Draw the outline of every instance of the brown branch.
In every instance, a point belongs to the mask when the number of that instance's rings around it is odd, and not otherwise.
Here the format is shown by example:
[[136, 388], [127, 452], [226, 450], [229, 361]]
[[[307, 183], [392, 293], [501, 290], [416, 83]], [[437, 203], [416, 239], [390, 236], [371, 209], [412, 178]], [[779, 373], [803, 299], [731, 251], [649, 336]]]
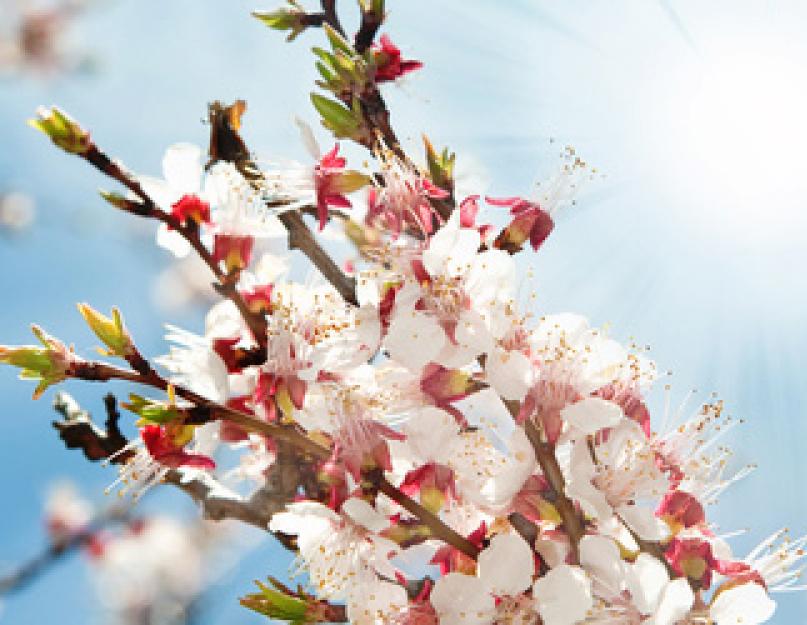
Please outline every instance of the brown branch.
[[[240, 127], [240, 117], [246, 108], [244, 101], [238, 101], [228, 107], [216, 101], [209, 105], [211, 132], [210, 151], [211, 163], [219, 160], [233, 163], [244, 178], [259, 192], [262, 188], [265, 177], [250, 156], [247, 148], [238, 131]], [[346, 275], [319, 243], [298, 210], [286, 210], [277, 216], [288, 232], [288, 245], [290, 249], [296, 249], [302, 252], [341, 295], [345, 301], [353, 305], [358, 304], [354, 279]], [[274, 202], [266, 201], [268, 207], [277, 208]]]
[[285, 211], [278, 216], [281, 222], [289, 232], [288, 244], [290, 249], [297, 249], [303, 252], [312, 262], [322, 274], [334, 287], [346, 302], [358, 307], [355, 279], [345, 274], [342, 270], [317, 242], [312, 232], [303, 220], [299, 212], [295, 211]]
[[362, 17], [360, 26], [354, 38], [354, 48], [359, 54], [363, 54], [372, 44], [379, 29], [383, 23], [384, 15], [379, 15], [371, 8], [367, 10], [362, 9]]
[[325, 23], [327, 23], [342, 36], [345, 37], [345, 32], [340, 22], [336, 9], [336, 0], [321, 0], [321, 4]]
[[552, 446], [543, 441], [539, 430], [531, 420], [527, 419], [524, 425], [525, 432], [534, 450], [536, 458], [549, 485], [554, 495], [553, 504], [561, 517], [565, 529], [569, 537], [574, 555], [577, 560], [579, 555], [578, 545], [584, 533], [584, 522], [575, 508], [573, 502], [565, 495], [565, 481]]
[[382, 476], [376, 482], [379, 491], [394, 501], [403, 508], [415, 516], [425, 525], [429, 528], [432, 535], [450, 545], [475, 560], [479, 553], [479, 549], [466, 538], [452, 529], [434, 514], [417, 502], [406, 495]]
[[132, 175], [125, 171], [96, 146], [93, 142], [81, 156], [100, 171], [123, 185], [142, 200], [142, 204], [127, 202], [122, 208], [128, 212], [140, 216], [158, 220], [179, 233], [190, 245], [212, 272], [217, 280], [216, 289], [221, 295], [231, 300], [236, 306], [260, 346], [265, 349], [267, 340], [267, 324], [263, 315], [253, 313], [235, 287], [237, 274], [228, 274], [223, 271], [202, 242], [199, 233], [198, 225], [193, 220], [183, 224], [177, 218], [158, 207], [151, 197], [145, 192], [139, 182]]
[[[287, 503], [293, 500], [297, 490], [298, 460], [291, 446], [279, 444], [276, 461], [270, 469], [264, 486], [258, 489], [249, 498], [244, 498], [219, 483], [212, 475], [202, 472], [187, 473], [182, 468], [170, 470], [165, 476], [163, 481], [184, 491], [199, 504], [205, 519], [214, 520], [235, 519], [268, 532], [268, 524], [274, 514], [284, 509]], [[94, 424], [88, 412], [81, 409], [72, 397], [64, 393], [58, 393], [53, 406], [64, 417], [63, 421], [53, 423], [68, 448], [80, 448], [90, 461], [108, 460], [113, 464], [125, 464], [134, 452], [119, 453], [129, 443], [118, 428], [117, 423], [120, 417], [114, 395], [108, 394], [104, 398], [107, 415], [105, 431]], [[293, 538], [284, 534], [272, 532], [274, 536], [290, 550], [296, 551]]]
[[[321, 459], [330, 457], [330, 450], [318, 444], [293, 427], [266, 422], [248, 414], [207, 399], [185, 387], [173, 385], [176, 395], [196, 405], [187, 412], [191, 423], [199, 424], [219, 419], [223, 419], [240, 426], [247, 431], [268, 436], [293, 445], [301, 451]], [[166, 391], [170, 383], [151, 368], [146, 375], [139, 372], [126, 370], [106, 363], [93, 361], [81, 361], [72, 365], [68, 373], [69, 377], [90, 381], [103, 382], [113, 380], [122, 380], [153, 387]]]
[[[266, 422], [251, 415], [209, 400], [182, 386], [172, 385], [177, 395], [196, 405], [186, 412], [193, 423], [205, 423], [219, 418], [235, 424], [247, 431], [264, 435], [276, 440], [280, 446], [287, 445], [300, 453], [318, 460], [324, 460], [331, 457], [333, 451], [309, 438], [305, 433], [294, 427]], [[389, 482], [380, 472], [368, 476], [379, 490], [429, 527], [433, 536], [453, 546], [474, 559], [480, 553], [476, 546], [451, 528], [438, 517]], [[147, 374], [126, 370], [100, 362], [82, 361], [71, 366], [68, 376], [91, 381], [123, 380], [166, 390], [170, 383], [149, 367]], [[227, 506], [235, 506], [234, 511], [251, 519], [254, 513], [230, 501]], [[211, 491], [204, 485], [194, 487], [199, 497]], [[280, 480], [285, 484], [284, 488], [290, 488], [290, 479], [281, 475]], [[301, 462], [296, 457], [293, 462]]]

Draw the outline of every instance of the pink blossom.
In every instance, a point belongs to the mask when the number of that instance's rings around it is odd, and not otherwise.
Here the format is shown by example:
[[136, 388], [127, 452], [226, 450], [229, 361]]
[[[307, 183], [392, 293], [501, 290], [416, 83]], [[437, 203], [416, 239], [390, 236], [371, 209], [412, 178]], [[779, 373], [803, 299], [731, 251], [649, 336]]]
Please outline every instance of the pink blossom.
[[421, 68], [423, 66], [422, 62], [414, 60], [403, 60], [401, 57], [401, 52], [399, 48], [393, 44], [389, 36], [385, 34], [380, 37], [380, 45], [373, 45], [372, 50], [376, 65], [375, 78], [376, 82], [383, 82], [392, 81], [406, 74]]

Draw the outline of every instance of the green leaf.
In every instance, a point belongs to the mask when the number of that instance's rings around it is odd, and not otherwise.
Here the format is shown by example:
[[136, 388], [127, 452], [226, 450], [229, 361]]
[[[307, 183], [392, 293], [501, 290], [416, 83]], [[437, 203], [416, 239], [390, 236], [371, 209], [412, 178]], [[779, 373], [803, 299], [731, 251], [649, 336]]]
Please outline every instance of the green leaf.
[[132, 393], [129, 396], [129, 402], [121, 404], [123, 407], [141, 417], [145, 422], [162, 425], [179, 419], [182, 415], [179, 409], [173, 403], [155, 400]]

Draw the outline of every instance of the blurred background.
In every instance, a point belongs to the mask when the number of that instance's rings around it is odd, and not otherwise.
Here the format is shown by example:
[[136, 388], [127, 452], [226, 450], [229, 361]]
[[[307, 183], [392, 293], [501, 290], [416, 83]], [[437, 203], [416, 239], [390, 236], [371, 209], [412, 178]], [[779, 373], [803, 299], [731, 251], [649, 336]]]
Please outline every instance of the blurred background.
[[[715, 391], [725, 400], [728, 412], [746, 421], [724, 438], [735, 450], [736, 467], [758, 462], [759, 469], [729, 490], [710, 513], [722, 531], [750, 529], [731, 541], [739, 555], [784, 524], [796, 535], [807, 533], [807, 422], [805, 366], [807, 296], [804, 149], [807, 139], [807, 4], [798, 0], [648, 0], [644, 2], [519, 0], [389, 1], [388, 31], [407, 57], [424, 60], [425, 68], [386, 91], [397, 131], [418, 154], [421, 132], [458, 152], [458, 166], [479, 190], [498, 196], [535, 194], [535, 184], [558, 169], [560, 149], [569, 144], [601, 174], [586, 186], [539, 254], [529, 258], [539, 312], [580, 311], [617, 338], [649, 345], [661, 371], [671, 370], [673, 405], [698, 388], [692, 408]], [[131, 330], [147, 355], [164, 354], [163, 321], [200, 332], [204, 310], [193, 291], [180, 289], [182, 268], [153, 242], [153, 226], [114, 211], [95, 192], [111, 184], [78, 159], [66, 157], [24, 123], [39, 104], [58, 104], [87, 126], [99, 144], [139, 173], [159, 175], [163, 149], [178, 140], [206, 144], [206, 103], [211, 100], [247, 99], [244, 136], [260, 156], [306, 159], [292, 116], [317, 121], [308, 99], [315, 73], [309, 48], [320, 43], [321, 33], [305, 33], [292, 45], [248, 16], [253, 8], [274, 9], [280, 1], [106, 0], [76, 4], [19, 43], [19, 17], [34, 4], [0, 0], [0, 138], [0, 344], [30, 343], [28, 324], [35, 321], [88, 355], [96, 343], [75, 311], [75, 301], [87, 301], [100, 310], [121, 305]], [[0, 369], [0, 573], [28, 559], [47, 543], [42, 503], [52, 482], [67, 477], [97, 506], [109, 505], [102, 492], [116, 474], [64, 449], [51, 427], [50, 394], [33, 404], [30, 384], [18, 382], [13, 369]], [[99, 574], [85, 556], [66, 557], [23, 590], [0, 600], [0, 622], [73, 625], [111, 622], [97, 599]], [[193, 625], [261, 623], [262, 619], [237, 605], [236, 598], [250, 590], [251, 580], [272, 574], [285, 578], [290, 558], [261, 534], [245, 529], [227, 557], [207, 566], [221, 571], [198, 597]], [[183, 495], [170, 491], [147, 497], [137, 512], [193, 519], [196, 511]], [[778, 596], [777, 625], [804, 622], [807, 594]], [[101, 415], [103, 387], [68, 383], [67, 388], [88, 409]]]

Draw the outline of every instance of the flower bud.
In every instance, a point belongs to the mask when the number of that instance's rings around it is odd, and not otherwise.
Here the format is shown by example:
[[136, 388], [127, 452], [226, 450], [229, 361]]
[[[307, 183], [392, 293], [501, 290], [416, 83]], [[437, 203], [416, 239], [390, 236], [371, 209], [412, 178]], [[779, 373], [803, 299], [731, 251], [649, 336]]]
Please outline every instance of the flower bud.
[[429, 174], [434, 185], [443, 189], [453, 189], [454, 170], [456, 154], [445, 148], [439, 154], [435, 149], [429, 139], [424, 135], [423, 137]]
[[287, 41], [292, 41], [302, 32], [307, 28], [306, 13], [293, 3], [291, 8], [283, 8], [269, 12], [255, 11], [251, 14], [264, 24], [270, 28], [281, 31], [289, 31]]
[[69, 368], [72, 362], [77, 360], [73, 353], [62, 342], [47, 334], [38, 326], [32, 324], [32, 331], [43, 346], [18, 346], [12, 347], [0, 346], [0, 363], [6, 364], [21, 368], [19, 378], [39, 380], [33, 396], [37, 400], [48, 387], [62, 381], [68, 377]]
[[103, 190], [99, 190], [100, 196], [114, 207], [128, 212], [139, 213], [143, 213], [147, 212], [143, 204], [141, 204], [136, 201], [127, 198], [123, 195], [119, 193]]
[[173, 401], [164, 402], [143, 397], [133, 393], [129, 395], [129, 401], [121, 404], [126, 409], [136, 414], [141, 418], [136, 424], [140, 427], [147, 424], [164, 424], [179, 420], [181, 415], [179, 410]]
[[107, 348], [106, 350], [99, 348], [98, 352], [104, 355], [125, 357], [132, 354], [134, 350], [133, 342], [124, 325], [120, 312], [116, 307], [112, 307], [112, 319], [97, 311], [85, 303], [81, 303], [76, 306], [91, 329]]
[[38, 118], [29, 120], [29, 125], [43, 132], [59, 147], [69, 153], [80, 155], [85, 154], [91, 145], [89, 133], [62, 111], [56, 107], [46, 108], [41, 106], [37, 112]]
[[214, 241], [213, 259], [217, 264], [224, 261], [226, 272], [229, 274], [245, 269], [251, 261], [255, 240], [253, 236], [246, 235], [215, 234]]

